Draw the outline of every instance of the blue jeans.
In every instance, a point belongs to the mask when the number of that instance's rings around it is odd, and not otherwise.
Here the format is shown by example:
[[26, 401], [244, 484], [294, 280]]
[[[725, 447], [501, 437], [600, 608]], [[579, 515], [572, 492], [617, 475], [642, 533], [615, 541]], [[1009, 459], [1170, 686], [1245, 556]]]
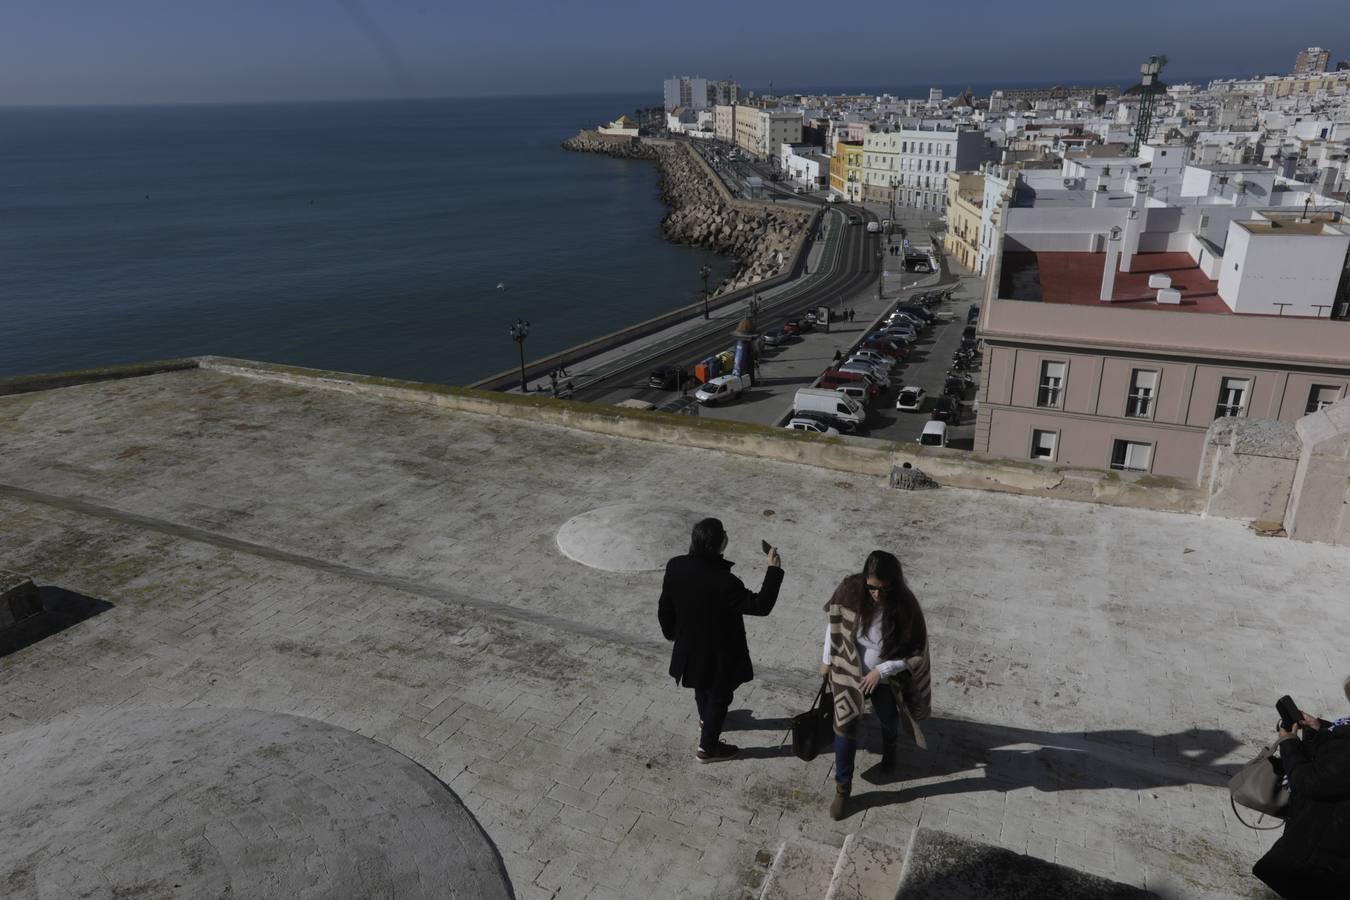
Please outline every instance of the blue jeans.
[[[877, 715], [881, 729], [883, 745], [895, 742], [899, 733], [900, 716], [893, 690], [884, 683], [879, 683], [870, 696], [873, 708]], [[841, 784], [850, 784], [853, 778], [854, 766], [857, 747], [856, 734], [862, 717], [860, 716], [848, 724], [848, 736], [834, 735], [836, 783]]]

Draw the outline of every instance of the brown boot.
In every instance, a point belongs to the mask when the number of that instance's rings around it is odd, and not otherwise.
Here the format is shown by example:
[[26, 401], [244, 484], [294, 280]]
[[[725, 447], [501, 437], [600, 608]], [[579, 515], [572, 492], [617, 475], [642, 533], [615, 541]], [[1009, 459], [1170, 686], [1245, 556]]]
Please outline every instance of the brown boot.
[[832, 819], [836, 820], [841, 820], [845, 817], [847, 802], [851, 793], [851, 783], [836, 784], [836, 794], [830, 805], [829, 811]]

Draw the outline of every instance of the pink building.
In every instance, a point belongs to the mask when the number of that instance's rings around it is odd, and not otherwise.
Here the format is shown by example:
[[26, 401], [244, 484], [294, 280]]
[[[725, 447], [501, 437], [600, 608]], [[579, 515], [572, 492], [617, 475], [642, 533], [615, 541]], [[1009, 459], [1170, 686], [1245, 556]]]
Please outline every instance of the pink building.
[[[1088, 210], [1096, 219], [1118, 214], [1123, 225], [1084, 234], [1067, 224], [1057, 231], [1018, 234], [1010, 224], [988, 276], [979, 326], [984, 356], [974, 450], [1007, 457], [1042, 459], [1064, 464], [1196, 478], [1208, 428], [1217, 417], [1233, 415], [1290, 422], [1346, 396], [1350, 381], [1350, 321], [1346, 321], [1349, 230], [1336, 213], [1295, 220], [1292, 214], [1240, 212], [1215, 239], [1181, 229], [1174, 211], [1135, 207], [1112, 213]], [[1151, 212], [1167, 227], [1149, 230]]]

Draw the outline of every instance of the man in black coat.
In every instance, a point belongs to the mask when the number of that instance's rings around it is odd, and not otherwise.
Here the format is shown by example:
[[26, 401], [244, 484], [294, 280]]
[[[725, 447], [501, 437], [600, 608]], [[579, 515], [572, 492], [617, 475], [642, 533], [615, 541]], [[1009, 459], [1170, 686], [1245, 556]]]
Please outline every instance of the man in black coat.
[[722, 557], [728, 538], [720, 520], [708, 517], [694, 526], [688, 555], [672, 558], [667, 565], [657, 613], [664, 637], [675, 642], [669, 672], [677, 683], [694, 690], [702, 729], [696, 759], [705, 763], [733, 758], [739, 749], [720, 740], [722, 728], [736, 688], [754, 678], [743, 622], [743, 615], [768, 616], [774, 607], [784, 574], [777, 549], [769, 549], [763, 585], [757, 595], [730, 571], [733, 564]]
[[[1290, 801], [1284, 833], [1253, 868], [1254, 874], [1287, 900], [1340, 897], [1350, 884], [1350, 797], [1350, 716], [1331, 722], [1306, 715], [1293, 732], [1280, 729], [1279, 760], [1290, 787]], [[1345, 691], [1350, 698], [1350, 681]], [[1302, 728], [1302, 740], [1295, 730]]]

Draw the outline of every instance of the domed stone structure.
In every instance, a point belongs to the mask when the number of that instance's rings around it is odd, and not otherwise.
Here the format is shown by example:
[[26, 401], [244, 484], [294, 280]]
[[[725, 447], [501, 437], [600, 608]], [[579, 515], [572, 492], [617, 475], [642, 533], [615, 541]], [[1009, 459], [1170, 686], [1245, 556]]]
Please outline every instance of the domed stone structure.
[[220, 708], [90, 710], [0, 736], [0, 862], [7, 896], [218, 897], [265, 898], [468, 897], [508, 900], [513, 894], [496, 848], [451, 790], [421, 766], [383, 744], [318, 720], [248, 709]]

